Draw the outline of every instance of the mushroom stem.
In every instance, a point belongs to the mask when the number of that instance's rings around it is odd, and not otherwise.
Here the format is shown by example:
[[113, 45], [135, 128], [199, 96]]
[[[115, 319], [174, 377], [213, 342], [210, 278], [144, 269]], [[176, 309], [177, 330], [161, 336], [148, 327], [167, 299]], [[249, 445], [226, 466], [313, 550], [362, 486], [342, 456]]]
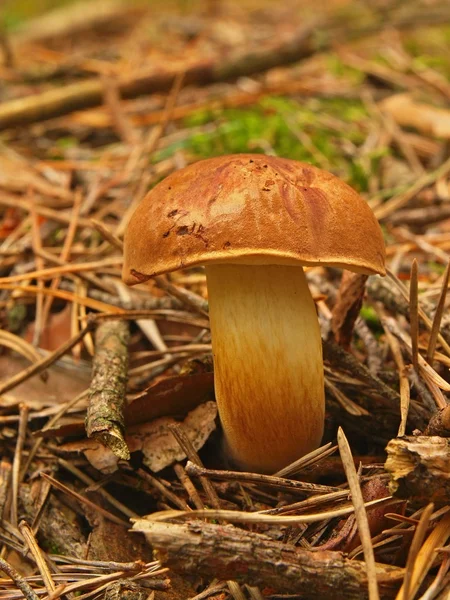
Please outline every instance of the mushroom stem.
[[321, 336], [314, 304], [301, 266], [217, 264], [206, 266], [214, 363], [215, 391], [226, 444], [231, 457], [243, 468], [260, 472], [274, 472], [314, 449], [320, 444], [323, 431], [324, 417], [324, 389]]

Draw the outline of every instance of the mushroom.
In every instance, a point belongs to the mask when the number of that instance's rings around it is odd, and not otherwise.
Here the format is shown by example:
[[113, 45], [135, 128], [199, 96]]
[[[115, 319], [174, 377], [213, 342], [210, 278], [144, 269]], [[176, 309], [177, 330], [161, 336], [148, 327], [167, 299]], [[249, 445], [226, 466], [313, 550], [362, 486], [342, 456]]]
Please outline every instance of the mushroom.
[[274, 472], [317, 447], [321, 443], [324, 421], [324, 388], [321, 337], [315, 306], [303, 271], [304, 266], [329, 265], [367, 274], [384, 274], [385, 249], [381, 229], [366, 202], [350, 187], [334, 175], [310, 165], [287, 159], [256, 154], [239, 154], [202, 160], [171, 174], [152, 189], [138, 206], [129, 223], [125, 236], [123, 279], [130, 285], [145, 281], [156, 275], [198, 265], [206, 266], [214, 367], [215, 394], [229, 457], [240, 467], [259, 472]]

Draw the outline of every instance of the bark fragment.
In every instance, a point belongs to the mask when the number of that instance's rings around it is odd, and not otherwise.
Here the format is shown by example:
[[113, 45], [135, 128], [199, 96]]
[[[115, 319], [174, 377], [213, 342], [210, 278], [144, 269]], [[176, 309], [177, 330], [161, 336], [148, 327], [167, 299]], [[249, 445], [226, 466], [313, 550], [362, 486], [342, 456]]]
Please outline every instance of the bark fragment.
[[368, 276], [360, 273], [352, 273], [344, 270], [336, 303], [333, 309], [332, 316], [331, 326], [336, 342], [345, 349], [349, 350], [352, 339], [355, 322], [358, 317], [363, 301], [365, 291], [365, 287]]
[[100, 441], [114, 452], [118, 457], [126, 460], [130, 458], [129, 450], [123, 437], [124, 429], [124, 417], [123, 412], [127, 381], [129, 328], [128, 321], [113, 320], [115, 321], [106, 321], [98, 326], [95, 337], [95, 353], [93, 365], [93, 376], [89, 392], [89, 404], [86, 422], [87, 435]]
[[[214, 577], [225, 580], [232, 579], [263, 588], [270, 588], [278, 592], [299, 594], [306, 600], [341, 598], [348, 600], [360, 600], [368, 598], [366, 570], [363, 562], [345, 558], [341, 552], [324, 551], [312, 552], [273, 540], [265, 535], [249, 532], [230, 525], [224, 526], [196, 521], [186, 524], [154, 522], [141, 519], [134, 524], [133, 530], [144, 532], [148, 541], [158, 552], [159, 557], [165, 565], [186, 573], [194, 572], [210, 578]], [[377, 575], [383, 599], [394, 598], [403, 576], [403, 569], [377, 564]]]
[[425, 505], [432, 502], [437, 506], [442, 506], [450, 502], [450, 439], [434, 436], [418, 436], [397, 438], [390, 441], [386, 448], [388, 455], [384, 468], [390, 473], [391, 477], [389, 488], [391, 493], [397, 497], [410, 500], [414, 505]]

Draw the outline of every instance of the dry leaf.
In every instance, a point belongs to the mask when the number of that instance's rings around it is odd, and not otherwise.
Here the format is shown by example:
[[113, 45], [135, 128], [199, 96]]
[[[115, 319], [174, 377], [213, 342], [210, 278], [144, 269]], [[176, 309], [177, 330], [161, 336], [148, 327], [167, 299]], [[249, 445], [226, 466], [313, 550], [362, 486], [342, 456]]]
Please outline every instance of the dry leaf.
[[[398, 504], [375, 507], [367, 511], [367, 517], [372, 538], [391, 525], [390, 521], [386, 516], [387, 513], [395, 512], [400, 514], [404, 514], [405, 502], [399, 501]], [[376, 477], [366, 482], [362, 487], [363, 500], [367, 502], [389, 496], [389, 490], [386, 482], [380, 477]], [[355, 548], [361, 543], [358, 532], [355, 530], [353, 539], [348, 540], [347, 544], [339, 549], [345, 552], [349, 552]]]
[[[163, 417], [150, 422], [133, 426], [126, 432], [125, 439], [130, 452], [142, 451], [144, 455], [143, 463], [153, 471], [157, 472], [179, 461], [183, 460], [186, 456], [170, 431], [168, 425], [178, 423], [175, 419], [168, 417]], [[183, 423], [183, 429], [197, 451], [202, 447], [216, 427], [215, 420], [217, 413], [217, 406], [215, 402], [208, 401], [188, 413]], [[64, 444], [60, 449], [69, 452], [84, 452], [85, 456], [94, 467], [104, 473], [109, 474], [117, 470], [118, 459], [111, 451], [95, 440], [89, 439]]]
[[[55, 313], [51, 313], [48, 318], [45, 326], [41, 334], [39, 342], [39, 347], [49, 351], [53, 351], [57, 349], [71, 338], [72, 334], [71, 328], [72, 308], [70, 304], [68, 304], [62, 311]], [[35, 325], [34, 321], [28, 325], [24, 336], [25, 340], [32, 342], [34, 337]]]
[[[201, 372], [190, 375], [179, 375], [165, 378], [146, 389], [133, 401], [125, 407], [124, 412], [126, 426], [138, 425], [161, 417], [186, 415], [188, 411], [213, 398], [214, 391], [213, 372]], [[74, 421], [70, 423], [65, 423], [54, 428], [50, 428], [42, 432], [36, 432], [36, 435], [44, 437], [60, 437], [84, 435], [84, 421]]]
[[[69, 361], [67, 366], [60, 364], [52, 365], [47, 371], [49, 375], [47, 382], [43, 382], [38, 376], [34, 377], [15, 387], [8, 392], [0, 396], [0, 407], [15, 406], [23, 402], [32, 410], [40, 410], [45, 407], [64, 404], [83, 392], [88, 388], [90, 379], [90, 371], [83, 369], [81, 365], [76, 365]], [[0, 358], [0, 383], [5, 382], [14, 375], [29, 366], [29, 362], [24, 359], [9, 354]]]

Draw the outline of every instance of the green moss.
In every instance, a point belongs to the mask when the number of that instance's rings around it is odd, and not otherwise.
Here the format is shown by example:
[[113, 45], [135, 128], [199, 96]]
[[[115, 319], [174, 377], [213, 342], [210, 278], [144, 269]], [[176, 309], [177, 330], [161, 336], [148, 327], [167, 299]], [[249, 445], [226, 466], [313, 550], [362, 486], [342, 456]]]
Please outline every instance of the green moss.
[[384, 330], [379, 319], [377, 314], [371, 306], [364, 303], [360, 311], [360, 315], [377, 339], [383, 334]]
[[[1, 10], [0, 19], [7, 28], [11, 30], [21, 25], [24, 21], [37, 17], [55, 9], [63, 8], [64, 6], [81, 2], [88, 2], [88, 0], [5, 0], [1, 4]], [[195, 14], [204, 9], [204, 0], [128, 0], [127, 5], [147, 5], [156, 12], [175, 12], [182, 15]]]
[[5, 27], [10, 30], [13, 30], [27, 20], [35, 17], [54, 9], [60, 8], [65, 5], [73, 3], [73, 0], [6, 0], [2, 5], [2, 20]]
[[413, 58], [413, 66], [417, 69], [430, 68], [439, 72], [443, 75], [449, 77], [450, 75], [450, 56], [448, 49], [450, 42], [450, 26], [444, 23], [442, 26], [417, 29], [408, 33], [405, 37], [404, 42], [404, 46], [406, 50]]
[[[155, 160], [166, 158], [181, 147], [200, 158], [224, 154], [252, 152], [266, 153], [272, 151], [277, 155], [311, 163], [332, 170], [361, 191], [367, 191], [369, 176], [378, 168], [380, 159], [387, 151], [380, 150], [364, 157], [364, 161], [345, 156], [344, 144], [350, 142], [357, 148], [366, 139], [369, 116], [364, 106], [359, 100], [334, 98], [298, 100], [284, 97], [266, 97], [252, 107], [197, 112], [184, 121], [185, 126], [200, 129], [183, 142], [172, 145], [156, 155]], [[324, 115], [335, 120], [337, 127], [328, 122]]]
[[327, 69], [331, 73], [338, 77], [344, 78], [348, 81], [356, 85], [360, 84], [364, 81], [365, 75], [363, 72], [348, 65], [343, 62], [339, 55], [331, 54], [326, 57], [326, 61]]
[[434, 261], [427, 261], [427, 266], [430, 271], [439, 275], [442, 275], [444, 272], [446, 267], [442, 264]]
[[375, 324], [379, 323], [379, 320], [377, 314], [371, 305], [364, 304], [363, 305], [360, 312], [361, 317], [367, 322], [373, 323]]
[[72, 148], [78, 146], [78, 140], [76, 137], [72, 136], [64, 136], [59, 138], [56, 141], [56, 146], [59, 148], [64, 150]]
[[186, 117], [184, 120], [184, 125], [188, 128], [199, 127], [206, 124], [210, 122], [214, 119], [214, 111], [207, 109], [209, 110], [199, 110]]
[[79, 146], [79, 142], [77, 138], [73, 136], [63, 136], [54, 141], [53, 145], [48, 152], [48, 157], [52, 160], [61, 160], [65, 159], [66, 155], [66, 151], [72, 148], [75, 148]]
[[27, 314], [27, 310], [25, 305], [21, 304], [14, 304], [11, 308], [7, 309], [7, 316], [8, 330], [12, 332], [17, 332], [21, 330], [24, 324]]
[[44, 540], [42, 543], [44, 550], [46, 550], [49, 554], [58, 555], [66, 555], [65, 551], [61, 548], [59, 546], [54, 540]]
[[426, 69], [432, 69], [441, 73], [442, 75], [447, 76], [450, 74], [450, 60], [446, 57], [442, 55], [434, 55], [424, 54], [414, 58], [412, 62], [413, 67], [419, 71]]
[[350, 178], [354, 186], [360, 191], [367, 191], [370, 174], [361, 161], [358, 160], [349, 162]]

